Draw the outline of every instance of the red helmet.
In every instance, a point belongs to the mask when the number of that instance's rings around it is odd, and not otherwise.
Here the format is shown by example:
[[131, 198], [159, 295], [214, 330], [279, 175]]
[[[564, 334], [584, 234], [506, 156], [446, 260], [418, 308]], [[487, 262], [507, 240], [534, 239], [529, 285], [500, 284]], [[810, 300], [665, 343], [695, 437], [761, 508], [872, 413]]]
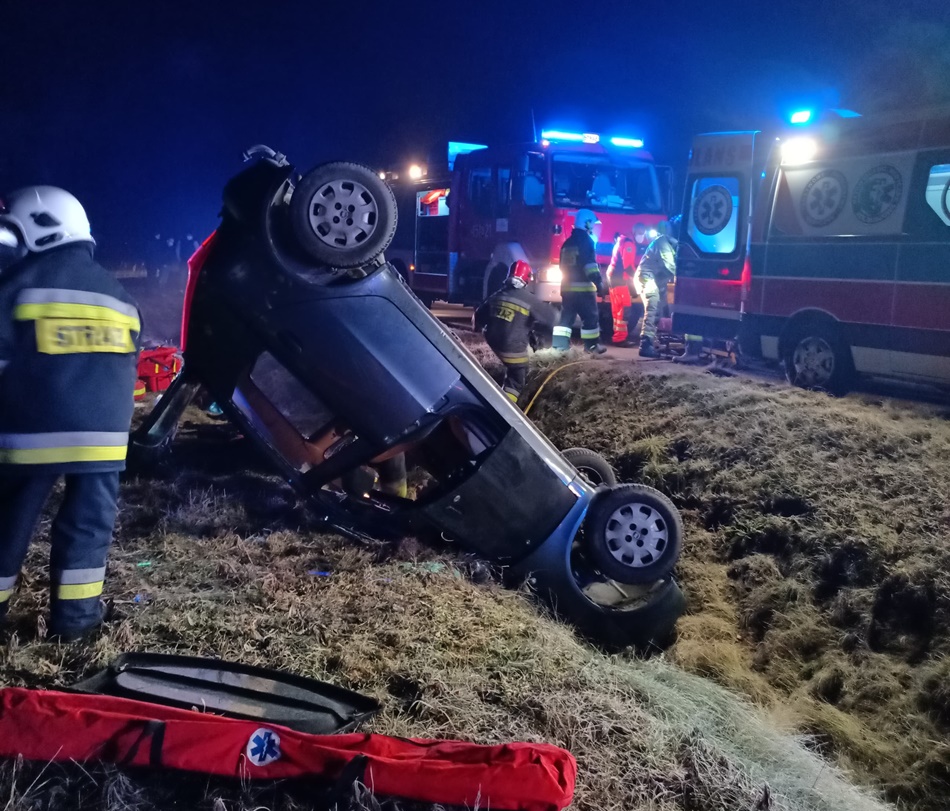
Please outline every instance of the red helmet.
[[533, 281], [534, 275], [530, 266], [525, 260], [518, 260], [511, 264], [509, 271], [508, 279], [515, 287], [520, 288], [524, 287], [532, 281]]

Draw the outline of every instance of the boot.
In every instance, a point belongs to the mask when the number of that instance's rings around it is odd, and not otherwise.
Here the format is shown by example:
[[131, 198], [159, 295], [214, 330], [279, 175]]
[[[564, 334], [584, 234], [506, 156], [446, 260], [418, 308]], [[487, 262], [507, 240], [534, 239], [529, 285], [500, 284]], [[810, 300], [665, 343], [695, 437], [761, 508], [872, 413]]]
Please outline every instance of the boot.
[[656, 358], [660, 355], [654, 347], [652, 338], [646, 337], [641, 338], [639, 352], [639, 356], [645, 358]]
[[585, 353], [596, 356], [604, 354], [607, 350], [606, 347], [598, 342], [588, 346], [585, 346]]
[[698, 341], [687, 341], [684, 354], [673, 358], [674, 363], [693, 365], [704, 364], [706, 361], [702, 354], [702, 342]]

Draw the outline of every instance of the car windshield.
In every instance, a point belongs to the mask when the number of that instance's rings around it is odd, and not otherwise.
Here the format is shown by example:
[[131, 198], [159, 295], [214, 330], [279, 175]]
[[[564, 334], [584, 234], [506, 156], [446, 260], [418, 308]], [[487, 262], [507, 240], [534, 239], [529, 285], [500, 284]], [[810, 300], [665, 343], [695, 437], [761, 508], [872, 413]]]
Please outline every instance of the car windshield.
[[654, 168], [651, 164], [633, 161], [624, 162], [588, 155], [554, 155], [553, 174], [555, 203], [561, 206], [584, 207], [605, 211], [611, 210], [650, 213], [659, 213], [661, 209], [658, 185]]

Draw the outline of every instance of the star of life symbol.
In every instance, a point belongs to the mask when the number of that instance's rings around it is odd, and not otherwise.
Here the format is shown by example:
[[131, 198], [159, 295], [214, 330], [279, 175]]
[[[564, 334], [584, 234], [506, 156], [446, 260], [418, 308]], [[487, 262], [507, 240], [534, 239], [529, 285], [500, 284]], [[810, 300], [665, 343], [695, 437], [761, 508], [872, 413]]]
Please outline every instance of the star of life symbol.
[[246, 749], [246, 754], [251, 763], [257, 766], [265, 766], [281, 758], [280, 743], [280, 738], [274, 731], [264, 728], [258, 728], [250, 737]]
[[731, 193], [723, 185], [715, 185], [704, 189], [696, 199], [693, 208], [693, 218], [696, 228], [705, 235], [714, 235], [722, 231], [730, 220], [733, 212], [733, 205]]
[[839, 216], [845, 205], [847, 197], [847, 180], [843, 174], [836, 170], [824, 170], [813, 177], [806, 186], [801, 197], [801, 214], [806, 223], [816, 229], [829, 225]]

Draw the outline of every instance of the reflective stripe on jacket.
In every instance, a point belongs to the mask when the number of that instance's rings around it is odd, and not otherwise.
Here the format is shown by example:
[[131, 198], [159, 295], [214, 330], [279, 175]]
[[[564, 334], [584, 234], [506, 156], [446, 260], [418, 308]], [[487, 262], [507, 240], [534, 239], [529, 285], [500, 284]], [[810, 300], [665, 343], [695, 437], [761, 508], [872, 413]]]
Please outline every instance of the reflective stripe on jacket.
[[530, 334], [536, 324], [549, 328], [554, 326], [555, 314], [551, 305], [540, 300], [536, 295], [525, 288], [515, 289], [507, 284], [490, 297], [479, 309], [486, 324], [486, 340], [496, 354], [521, 355], [527, 358]]
[[50, 472], [100, 472], [123, 469], [131, 417], [141, 323], [139, 311], [121, 285], [92, 259], [91, 244], [70, 244], [30, 256], [8, 269], [0, 279], [0, 356], [7, 362], [0, 378], [0, 472], [11, 469]]
[[591, 236], [583, 229], [574, 228], [571, 234], [561, 247], [559, 265], [562, 272], [561, 293], [570, 292], [596, 292], [601, 280], [601, 275], [596, 259], [595, 247]]

